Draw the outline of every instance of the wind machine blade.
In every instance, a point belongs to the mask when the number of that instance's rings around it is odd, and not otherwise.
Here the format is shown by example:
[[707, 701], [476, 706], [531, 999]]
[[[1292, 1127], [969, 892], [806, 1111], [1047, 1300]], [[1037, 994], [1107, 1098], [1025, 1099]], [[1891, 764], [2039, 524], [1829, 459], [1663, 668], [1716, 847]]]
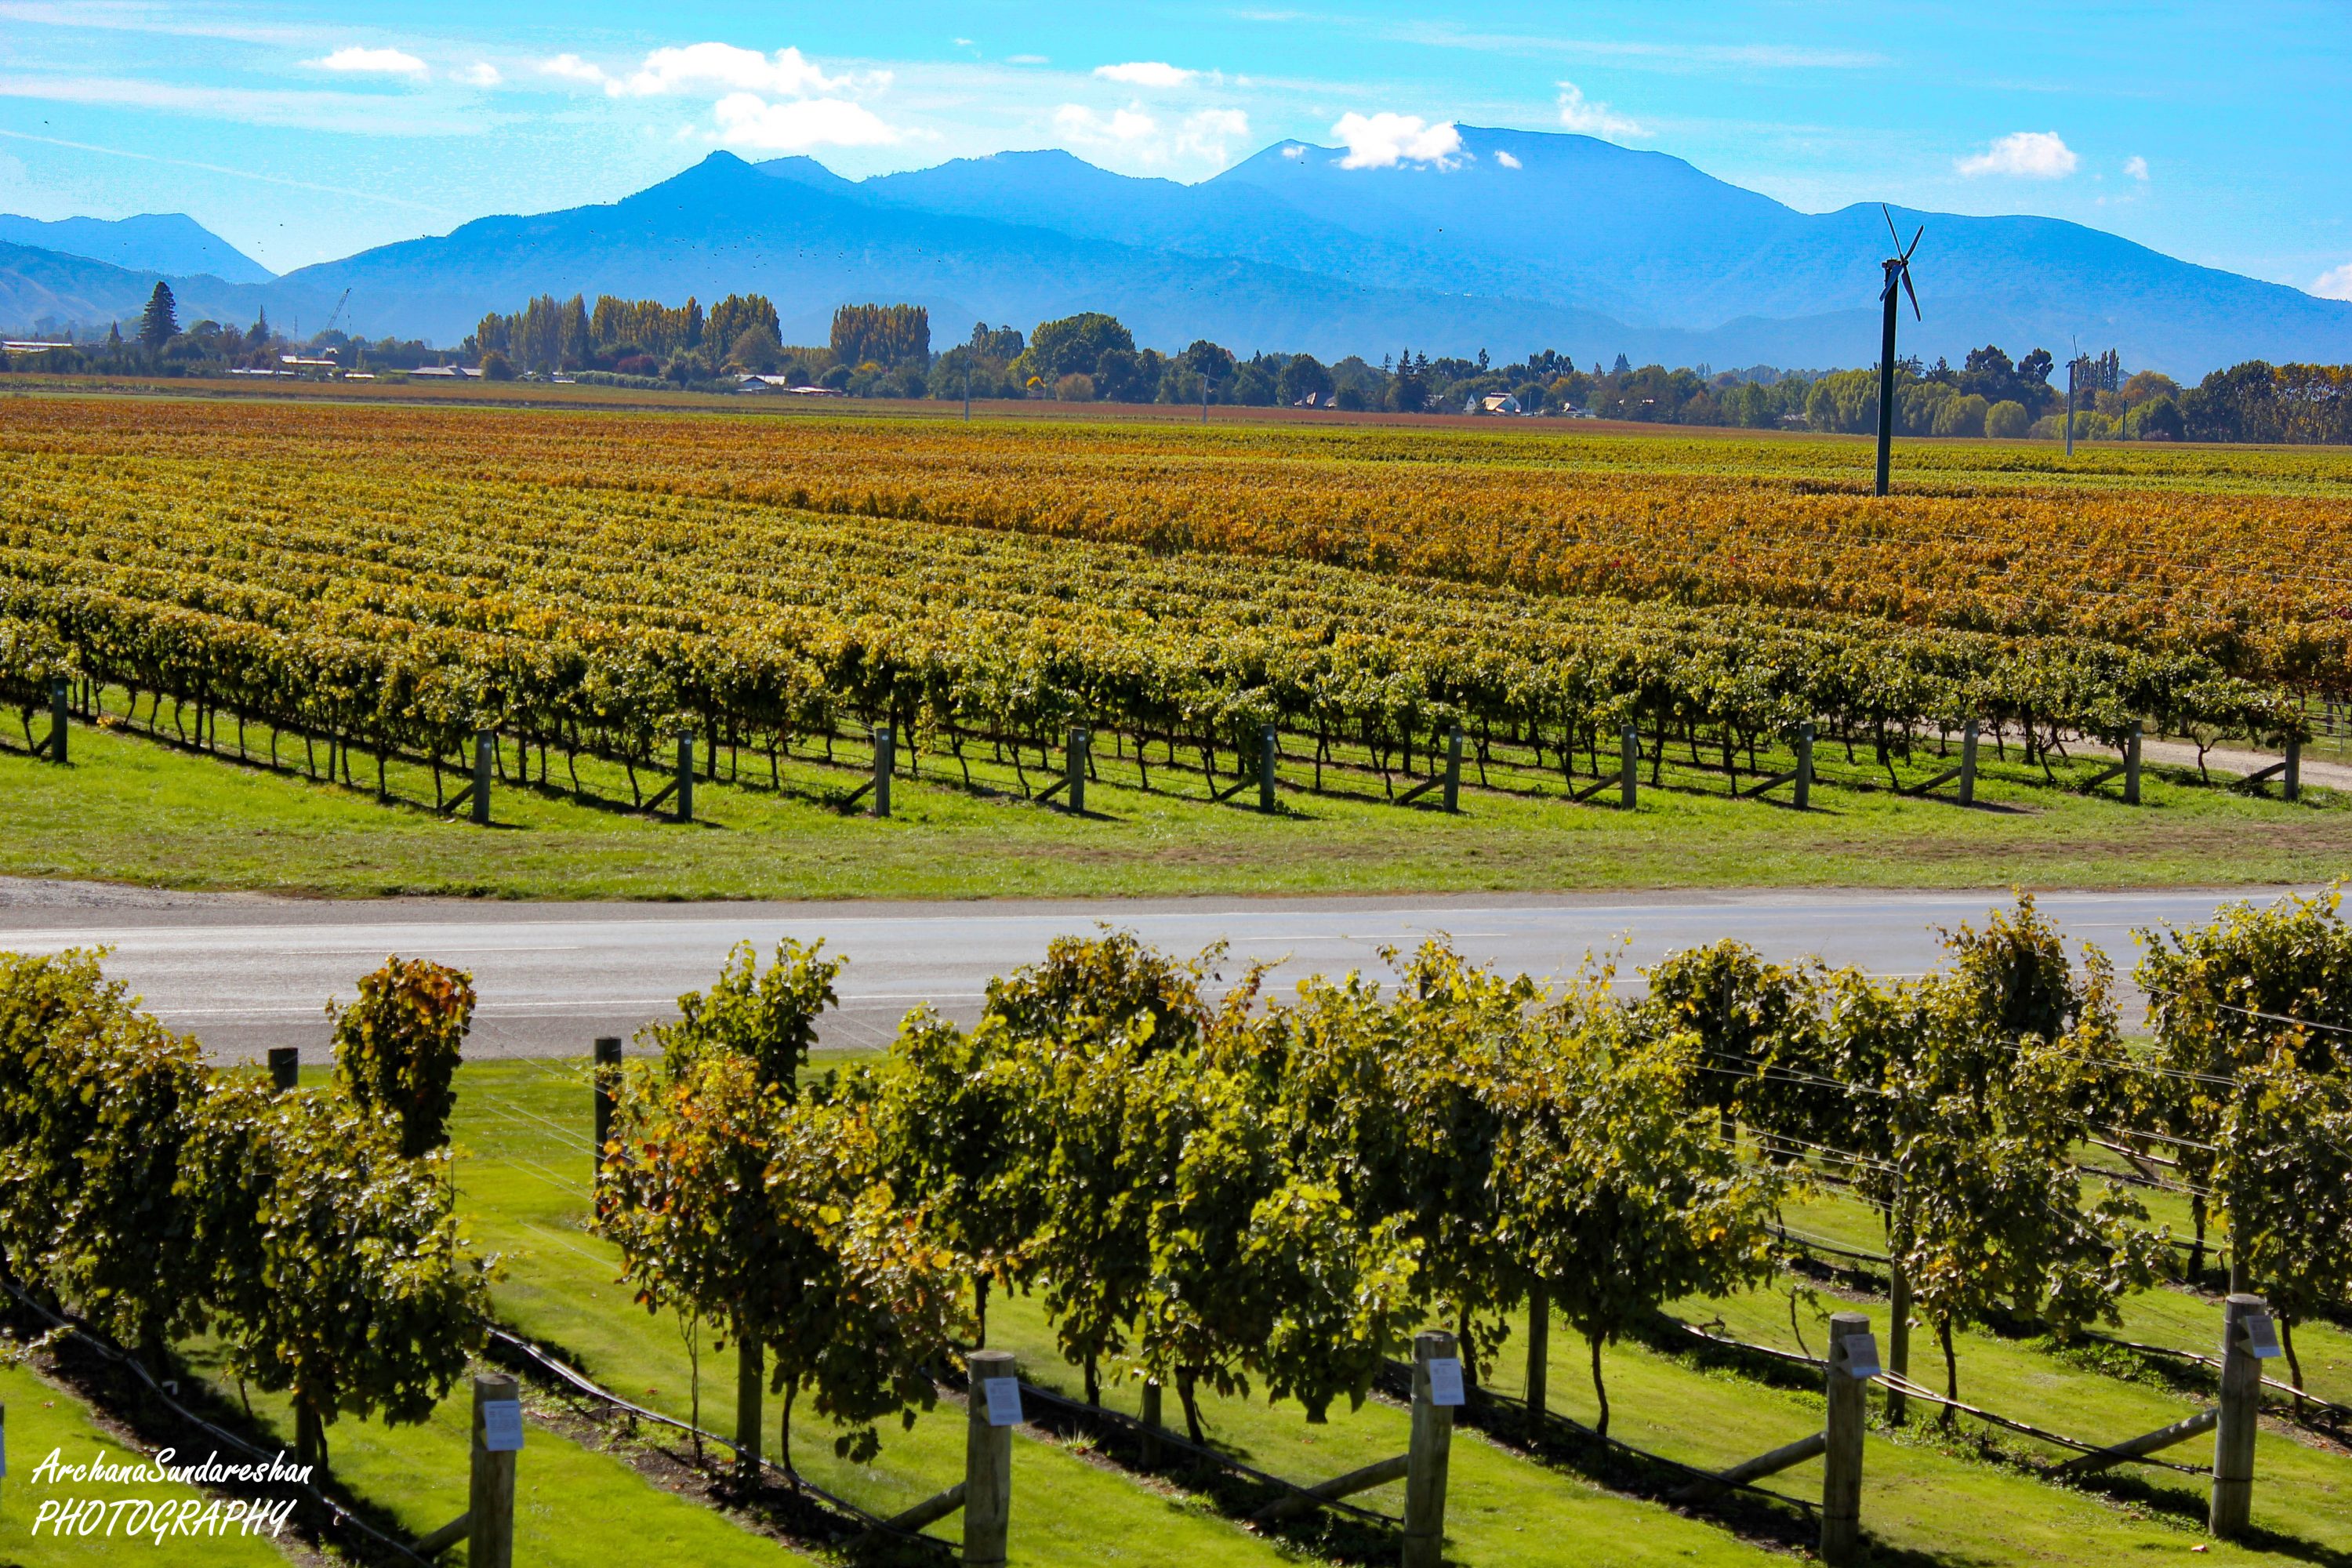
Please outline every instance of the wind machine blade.
[[1915, 320], [1923, 320], [1916, 290], [1912, 285], [1910, 270], [1907, 264], [1900, 268], [1900, 276], [1904, 290], [1909, 298], [1915, 310]]

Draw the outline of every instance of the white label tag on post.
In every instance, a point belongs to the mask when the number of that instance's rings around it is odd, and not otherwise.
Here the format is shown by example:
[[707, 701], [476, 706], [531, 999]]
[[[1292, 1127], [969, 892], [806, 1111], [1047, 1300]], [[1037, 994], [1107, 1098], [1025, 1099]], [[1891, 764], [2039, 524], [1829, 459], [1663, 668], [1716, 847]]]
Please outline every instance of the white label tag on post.
[[2284, 1350], [2277, 1334], [2274, 1320], [2267, 1312], [2253, 1312], [2242, 1321], [2251, 1353], [2260, 1361], [2282, 1357]]
[[1022, 1424], [1023, 1420], [1019, 1379], [1015, 1378], [989, 1378], [983, 1380], [983, 1393], [988, 1424], [992, 1426], [1013, 1426]]
[[485, 1450], [492, 1453], [520, 1451], [523, 1446], [523, 1424], [521, 1407], [518, 1400], [487, 1400], [482, 1405]]
[[1878, 1349], [1874, 1335], [1865, 1332], [1848, 1336], [1839, 1342], [1843, 1350], [1845, 1372], [1856, 1380], [1866, 1380], [1879, 1375], [1882, 1370]]
[[1427, 1364], [1432, 1403], [1439, 1406], [1462, 1406], [1465, 1403], [1465, 1386], [1461, 1362], [1455, 1358], [1433, 1358]]

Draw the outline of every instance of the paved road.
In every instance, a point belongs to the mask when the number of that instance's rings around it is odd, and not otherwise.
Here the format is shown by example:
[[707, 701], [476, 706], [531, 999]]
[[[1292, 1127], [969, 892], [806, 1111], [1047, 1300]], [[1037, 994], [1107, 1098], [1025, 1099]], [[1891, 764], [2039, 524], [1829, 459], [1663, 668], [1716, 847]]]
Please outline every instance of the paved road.
[[[975, 1016], [987, 978], [1039, 957], [1050, 937], [1112, 921], [1173, 952], [1229, 942], [1228, 977], [1247, 959], [1275, 960], [1278, 991], [1311, 973], [1380, 968], [1379, 949], [1447, 931], [1475, 959], [1549, 978], [1571, 972], [1588, 951], [1623, 951], [1622, 973], [1674, 949], [1730, 934], [1780, 960], [1815, 954], [1885, 974], [1917, 974], [1936, 963], [1935, 927], [1978, 920], [2005, 894], [1795, 891], [1371, 900], [1214, 900], [943, 904], [541, 905], [411, 900], [321, 902], [151, 893], [0, 879], [0, 949], [41, 952], [105, 942], [114, 949], [107, 965], [172, 1026], [198, 1035], [222, 1058], [252, 1058], [271, 1045], [299, 1045], [306, 1060], [325, 1059], [324, 1005], [391, 952], [437, 959], [471, 971], [480, 1000], [469, 1056], [584, 1055], [590, 1039], [674, 1015], [673, 998], [707, 984], [732, 942], [821, 938], [851, 959], [822, 1043], [835, 1050], [883, 1044], [908, 1010], [925, 1002], [962, 1021]], [[2040, 902], [2073, 939], [2099, 942], [2128, 971], [2133, 927], [2201, 921], [2237, 893], [2166, 892], [2047, 894]]]

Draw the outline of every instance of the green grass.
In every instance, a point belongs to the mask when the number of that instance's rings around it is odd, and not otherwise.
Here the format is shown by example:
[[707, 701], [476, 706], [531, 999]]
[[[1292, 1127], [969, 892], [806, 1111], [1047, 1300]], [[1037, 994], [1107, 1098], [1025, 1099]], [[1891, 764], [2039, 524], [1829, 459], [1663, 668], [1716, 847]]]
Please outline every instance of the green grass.
[[[482, 1243], [509, 1253], [499, 1307], [518, 1327], [561, 1345], [609, 1385], [667, 1413], [688, 1412], [688, 1359], [671, 1324], [630, 1304], [610, 1247], [585, 1233], [588, 1094], [583, 1062], [476, 1064], [462, 1070], [457, 1125], [462, 1205]], [[2018, 1458], [2059, 1457], [2042, 1444], [2006, 1437], [1988, 1455], [1968, 1422], [1954, 1435], [1917, 1422], [1899, 1436], [1875, 1426], [1865, 1458], [1864, 1527], [1883, 1563], [2103, 1564], [2204, 1546], [2201, 1482], [2154, 1470], [2105, 1490], [2058, 1485], [2025, 1472]], [[1718, 1524], [1607, 1490], [1575, 1470], [1540, 1464], [1465, 1431], [1454, 1447], [1448, 1559], [1467, 1565], [1761, 1562], [1772, 1552]], [[1026, 1434], [1015, 1458], [1014, 1552], [1033, 1562], [1271, 1562], [1281, 1551], [1133, 1477], [1115, 1475]], [[1792, 1439], [1821, 1421], [1818, 1389], [1776, 1385], [1664, 1347], [1625, 1342], [1604, 1354], [1616, 1436], [1688, 1463], [1717, 1468]], [[2201, 1395], [2096, 1370], [2044, 1344], [1970, 1332], [1960, 1336], [1961, 1397], [2055, 1430], [2107, 1441], [2155, 1428], [2194, 1408]], [[2352, 1462], [2269, 1428], [2260, 1441], [2255, 1523], [2266, 1534], [2248, 1547], [2209, 1543], [2215, 1561], [2248, 1562], [2275, 1552], [2319, 1562], [2352, 1562]], [[1296, 1406], [1208, 1398], [1203, 1407], [1212, 1439], [1258, 1467], [1301, 1480], [1318, 1479], [1402, 1449], [1405, 1413], [1378, 1400], [1311, 1427]], [[877, 1510], [904, 1506], [956, 1479], [961, 1413], [949, 1410], [888, 1436], [875, 1466], [843, 1466], [804, 1422], [795, 1434], [793, 1458], [811, 1477]], [[1033, 1300], [992, 1303], [991, 1342], [1016, 1352], [1033, 1380], [1074, 1394], [1079, 1379], [1053, 1352], [1049, 1328]], [[2211, 1302], [2159, 1290], [2127, 1302], [2126, 1334], [2200, 1348], [2215, 1334]], [[1793, 1348], [1786, 1296], [1770, 1291], [1677, 1309], [1692, 1321], [1721, 1317], [1736, 1337]], [[1588, 1422], [1595, 1412], [1581, 1340], [1556, 1323], [1549, 1359], [1550, 1408]], [[1790, 1215], [1802, 1228], [1875, 1246], [1874, 1224], [1857, 1203], [1831, 1196]], [[730, 1429], [732, 1364], [705, 1354], [702, 1422]], [[2352, 1336], [2318, 1325], [2304, 1331], [2305, 1363], [2352, 1364]], [[1523, 1357], [1517, 1339], [1503, 1348], [1494, 1387], [1518, 1391]], [[1792, 1469], [1770, 1484], [1795, 1496], [1819, 1489], [1818, 1463]], [[1916, 1335], [1914, 1376], [1939, 1384], [1931, 1335]], [[1134, 1414], [1139, 1391], [1112, 1384], [1105, 1403]], [[1401, 1503], [1393, 1486], [1360, 1500], [1392, 1512]], [[2191, 1463], [2210, 1454], [2195, 1440], [2173, 1453]], [[1806, 1313], [1807, 1343], [1818, 1353], [1824, 1332]], [[1882, 1338], [1884, 1303], [1861, 1300]]]
[[[2151, 767], [2141, 808], [2041, 782], [2039, 771], [1987, 757], [1978, 810], [1891, 794], [1881, 773], [1824, 746], [1812, 810], [1726, 797], [1722, 777], [1669, 759], [1663, 789], [1643, 785], [1638, 811], [1571, 804], [1520, 777], [1513, 789], [1465, 788], [1460, 816], [1388, 804], [1370, 773], [1331, 773], [1335, 794], [1307, 794], [1307, 764], [1286, 761], [1283, 815], [1207, 803], [1201, 775], [1153, 763], [1151, 794], [1104, 739], [1084, 821], [1024, 799], [1013, 768], [976, 760], [970, 789], [949, 757], [926, 752], [919, 781], [898, 777], [890, 821], [845, 814], [836, 803], [862, 780], [863, 757], [844, 748], [841, 767], [793, 758], [772, 790], [763, 763], [746, 755], [741, 783], [699, 783], [690, 826], [569, 797], [560, 758], [551, 788], [497, 786], [491, 828], [439, 817], [425, 769], [395, 765], [391, 805], [374, 801], [371, 763], [356, 758], [357, 788], [182, 750], [131, 731], [75, 726], [66, 769], [0, 751], [0, 781], [12, 831], [0, 837], [0, 874], [109, 880], [173, 888], [273, 889], [344, 896], [425, 893], [526, 899], [877, 898], [1380, 892], [1698, 886], [2077, 887], [2294, 883], [2328, 879], [2352, 859], [2352, 800], [2315, 788], [2298, 805], [2195, 784], [2192, 775]], [[582, 776], [605, 801], [632, 799], [621, 769], [593, 763]], [[1905, 776], [1924, 777], [1934, 764], [1925, 755]], [[1032, 789], [1054, 777], [1030, 764]]]
[[131, 1541], [120, 1534], [58, 1537], [47, 1531], [33, 1535], [43, 1502], [134, 1499], [181, 1503], [200, 1498], [196, 1489], [175, 1484], [75, 1483], [35, 1477], [44, 1459], [57, 1450], [60, 1465], [79, 1465], [102, 1457], [110, 1465], [137, 1464], [152, 1457], [126, 1447], [97, 1425], [83, 1402], [23, 1365], [0, 1362], [0, 1402], [6, 1413], [8, 1475], [0, 1484], [0, 1561], [15, 1568], [79, 1568], [83, 1565], [132, 1560], [159, 1568], [235, 1568], [281, 1563], [286, 1560], [268, 1537], [232, 1534], [196, 1538], [183, 1536]]
[[[547, 1568], [608, 1568], [617, 1541], [625, 1540], [638, 1562], [687, 1562], [731, 1568], [777, 1564], [798, 1555], [688, 1498], [677, 1496], [646, 1479], [617, 1455], [593, 1451], [533, 1420], [517, 1465], [514, 1561]], [[412, 1536], [425, 1535], [467, 1510], [470, 1443], [470, 1393], [462, 1386], [422, 1425], [398, 1426], [346, 1417], [328, 1428], [334, 1480], [398, 1530]], [[254, 1394], [250, 1399], [257, 1424], [290, 1451], [295, 1429], [291, 1405], [284, 1397]], [[462, 1564], [467, 1555], [461, 1547], [442, 1561]], [[536, 1416], [536, 1396], [529, 1396], [525, 1409]], [[200, 1351], [192, 1359], [202, 1369], [206, 1359]]]

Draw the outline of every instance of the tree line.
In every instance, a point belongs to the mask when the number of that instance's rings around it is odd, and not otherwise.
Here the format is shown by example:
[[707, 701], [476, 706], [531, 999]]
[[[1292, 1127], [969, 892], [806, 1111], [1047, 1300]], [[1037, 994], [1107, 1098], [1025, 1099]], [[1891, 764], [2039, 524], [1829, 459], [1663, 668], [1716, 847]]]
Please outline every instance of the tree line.
[[[1173, 354], [1137, 346], [1131, 331], [1108, 314], [1088, 311], [1040, 323], [1030, 332], [977, 322], [968, 339], [934, 356], [928, 309], [909, 304], [845, 304], [836, 310], [826, 345], [786, 346], [773, 302], [755, 293], [729, 295], [707, 312], [694, 297], [676, 308], [656, 300], [539, 296], [513, 313], [489, 312], [454, 353], [497, 380], [525, 374], [730, 389], [736, 374], [771, 375], [860, 396], [1022, 398], [1423, 413], [1483, 413], [1487, 399], [1509, 396], [1518, 412], [1689, 426], [1870, 433], [1877, 423], [1876, 367], [1835, 371], [1635, 366], [1622, 353], [1607, 370], [1546, 349], [1510, 363], [1402, 350], [1373, 362], [1354, 354], [1327, 365], [1307, 353], [1238, 353], [1203, 339]], [[2077, 397], [2071, 416], [2076, 439], [2341, 444], [2352, 439], [2352, 367], [2249, 361], [2209, 374], [2193, 388], [2152, 369], [2126, 374], [2115, 349], [2062, 364], [2044, 348], [2015, 359], [1995, 344], [1969, 353], [1961, 365], [1898, 361], [1896, 432], [1914, 437], [2058, 439], [2065, 434], [2067, 369]], [[276, 368], [283, 353], [335, 355], [341, 369], [410, 370], [452, 358], [425, 343], [326, 331], [299, 343], [272, 330], [265, 315], [242, 332], [207, 320], [181, 328], [168, 284], [160, 282], [129, 339], [117, 322], [105, 342], [0, 359], [0, 371], [213, 374], [232, 368]]]

